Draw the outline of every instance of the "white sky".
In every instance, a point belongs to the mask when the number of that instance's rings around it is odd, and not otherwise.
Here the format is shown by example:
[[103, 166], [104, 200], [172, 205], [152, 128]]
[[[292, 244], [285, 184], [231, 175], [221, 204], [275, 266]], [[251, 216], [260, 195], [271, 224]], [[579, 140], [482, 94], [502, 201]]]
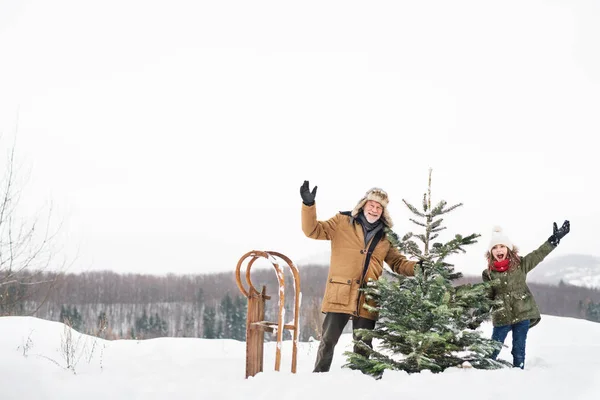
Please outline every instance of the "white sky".
[[[579, 319], [543, 316], [541, 323], [528, 333], [526, 365], [524, 370], [509, 368], [499, 370], [449, 369], [439, 375], [426, 372], [411, 375], [398, 371], [386, 371], [379, 382], [357, 371], [342, 368], [346, 358], [341, 354], [352, 349], [351, 335], [345, 333], [338, 344], [330, 373], [312, 374], [318, 342], [299, 343], [296, 375], [291, 373], [292, 342], [286, 340], [282, 345], [280, 372], [274, 372], [276, 342], [265, 343], [264, 372], [245, 380], [245, 343], [228, 339], [164, 338], [141, 341], [129, 340], [107, 341], [73, 332], [71, 341], [76, 357], [75, 374], [64, 369], [66, 363], [60, 350], [61, 344], [67, 336], [62, 324], [29, 317], [0, 317], [0, 378], [3, 400], [24, 399], [162, 399], [166, 398], [224, 400], [245, 398], [289, 400], [307, 398], [321, 399], [334, 398], [374, 398], [489, 400], [504, 400], [508, 398], [558, 400], [596, 400], [600, 391], [599, 343], [600, 324]], [[499, 357], [511, 362], [510, 347], [502, 349]], [[482, 334], [491, 335], [490, 323], [482, 325]], [[505, 344], [511, 345], [510, 334]]]
[[353, 207], [368, 188], [380, 186], [390, 193], [390, 210], [399, 234], [412, 230], [402, 197], [418, 205], [426, 186], [428, 167], [434, 169], [434, 198], [465, 205], [447, 218], [449, 233], [482, 233], [481, 242], [455, 261], [460, 271], [477, 274], [483, 267], [483, 254], [493, 225], [500, 225], [524, 253], [534, 249], [551, 234], [552, 221], [572, 220], [572, 232], [554, 254], [584, 253], [600, 256], [596, 232], [600, 222], [598, 176], [600, 170], [595, 143], [600, 127], [600, 4], [595, 1], [507, 1], [496, 3], [471, 0], [414, 2], [309, 1], [285, 4], [279, 1], [78, 1], [4, 0], [0, 4], [0, 130], [4, 154], [16, 135], [19, 164], [29, 172], [23, 204], [26, 210], [36, 210], [52, 201], [55, 219], [63, 223], [61, 240], [73, 271], [108, 269], [119, 272], [174, 273], [233, 272], [240, 257], [250, 250], [277, 250], [297, 262], [321, 257], [329, 244], [306, 239], [301, 230], [299, 188], [305, 178], [318, 187], [318, 218], [325, 219]]

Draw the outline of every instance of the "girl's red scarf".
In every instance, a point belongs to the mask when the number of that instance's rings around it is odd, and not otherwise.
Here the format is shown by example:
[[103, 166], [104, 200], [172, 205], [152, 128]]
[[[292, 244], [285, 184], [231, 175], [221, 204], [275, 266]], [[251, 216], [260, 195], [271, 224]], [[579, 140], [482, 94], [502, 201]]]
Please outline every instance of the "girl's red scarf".
[[506, 259], [499, 261], [494, 261], [493, 264], [492, 269], [495, 271], [499, 272], [503, 272], [507, 271], [509, 267], [510, 261], [507, 257]]

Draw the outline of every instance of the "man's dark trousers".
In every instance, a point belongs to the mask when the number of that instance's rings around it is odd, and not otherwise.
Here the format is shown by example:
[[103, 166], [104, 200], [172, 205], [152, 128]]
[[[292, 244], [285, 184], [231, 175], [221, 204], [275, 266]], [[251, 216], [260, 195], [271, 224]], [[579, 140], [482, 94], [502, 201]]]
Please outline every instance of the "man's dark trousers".
[[[323, 323], [322, 338], [319, 346], [316, 363], [313, 372], [328, 372], [330, 368], [333, 359], [334, 349], [347, 323], [351, 316], [348, 314], [328, 312], [326, 315]], [[360, 339], [356, 333], [353, 333], [358, 329], [374, 329], [376, 321], [360, 317], [352, 320], [353, 337], [355, 341]], [[361, 350], [355, 344], [353, 352], [367, 356], [365, 352]], [[372, 348], [372, 340], [363, 340], [368, 346]]]

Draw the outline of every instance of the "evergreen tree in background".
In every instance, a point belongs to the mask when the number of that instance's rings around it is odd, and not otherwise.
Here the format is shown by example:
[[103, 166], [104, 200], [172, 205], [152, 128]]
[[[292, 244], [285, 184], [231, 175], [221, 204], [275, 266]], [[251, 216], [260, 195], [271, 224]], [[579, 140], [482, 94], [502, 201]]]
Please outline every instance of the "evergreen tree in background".
[[59, 321], [70, 326], [75, 330], [79, 332], [83, 332], [83, 320], [81, 315], [77, 309], [77, 307], [72, 305], [71, 306], [67, 306], [61, 305], [61, 311], [59, 317]]
[[216, 313], [214, 307], [206, 307], [203, 317], [203, 333], [202, 337], [209, 339], [217, 338], [216, 325]]
[[168, 332], [168, 326], [166, 321], [160, 318], [157, 312], [149, 317], [145, 309], [144, 309], [141, 317], [137, 318], [135, 322], [135, 330], [137, 333], [137, 338], [146, 339], [166, 336]]
[[234, 303], [234, 313], [232, 330], [231, 334], [232, 339], [243, 341], [247, 340], [246, 339], [246, 329], [247, 307], [247, 301], [245, 297], [241, 296], [236, 296]]
[[186, 311], [185, 316], [183, 329], [182, 336], [185, 337], [195, 337], [195, 333], [196, 321], [195, 317], [193, 313], [187, 313]]
[[223, 338], [228, 338], [245, 341], [246, 332], [246, 318], [247, 306], [245, 297], [241, 296], [236, 296], [233, 298], [227, 293], [221, 301], [219, 312], [217, 325], [222, 332], [216, 337]]
[[[492, 302], [488, 295], [492, 282], [454, 286], [452, 282], [461, 277], [445, 259], [450, 255], [465, 252], [464, 247], [473, 244], [480, 235], [472, 234], [465, 236], [457, 235], [446, 243], [432, 242], [444, 228], [441, 217], [463, 204], [448, 207], [443, 199], [435, 207], [431, 207], [431, 173], [430, 169], [428, 191], [423, 195], [422, 212], [403, 199], [405, 204], [415, 217], [409, 219], [423, 231], [419, 234], [407, 233], [401, 240], [391, 229], [386, 232], [392, 244], [405, 254], [418, 258], [422, 264], [415, 266], [415, 277], [408, 277], [392, 273], [392, 279], [384, 277], [374, 282], [370, 282], [364, 290], [367, 296], [376, 300], [379, 305], [375, 308], [365, 305], [368, 309], [379, 313], [379, 320], [374, 330], [360, 330], [359, 334], [366, 338], [374, 338], [374, 351], [361, 341], [354, 342], [369, 354], [368, 358], [353, 352], [346, 352], [347, 362], [345, 366], [378, 377], [386, 370], [401, 370], [411, 373], [427, 370], [438, 373], [450, 367], [467, 366], [482, 369], [494, 369], [510, 365], [489, 358], [494, 349], [501, 347], [499, 343], [481, 336], [481, 332], [475, 330], [484, 320], [489, 319]], [[418, 239], [420, 246], [413, 240]]]
[[[585, 318], [591, 321], [598, 322], [600, 322], [600, 303], [596, 303], [589, 301], [585, 306]], [[584, 303], [580, 300], [579, 305], [580, 309], [584, 309]]]
[[223, 327], [223, 331], [219, 337], [222, 338], [232, 338], [232, 332], [235, 322], [235, 314], [234, 305], [231, 297], [228, 292], [221, 300], [220, 309], [220, 318]]
[[136, 319], [134, 327], [135, 327], [135, 331], [139, 334], [138, 335], [149, 330], [149, 326], [150, 328], [148, 316], [146, 311], [144, 308], [142, 316]]
[[168, 325], [166, 321], [160, 317], [158, 313], [155, 313], [154, 318], [151, 315], [149, 322], [150, 327], [147, 333], [147, 337], [163, 337], [167, 336], [168, 330]]

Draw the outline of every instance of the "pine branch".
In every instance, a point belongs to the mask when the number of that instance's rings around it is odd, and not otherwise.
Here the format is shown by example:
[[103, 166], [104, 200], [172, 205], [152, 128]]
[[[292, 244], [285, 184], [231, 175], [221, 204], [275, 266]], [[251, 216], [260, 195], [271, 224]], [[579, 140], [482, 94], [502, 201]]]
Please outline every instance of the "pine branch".
[[463, 205], [464, 204], [460, 203], [455, 205], [454, 205], [444, 210], [443, 213], [444, 214], [448, 213], [459, 207]]
[[444, 207], [446, 206], [447, 202], [443, 200], [442, 199], [431, 211], [431, 216], [435, 216], [440, 215], [444, 213]]
[[418, 238], [421, 242], [426, 243], [428, 238], [427, 238], [425, 234], [416, 234], [418, 235], [414, 235], [414, 237]]
[[415, 214], [423, 218], [426, 218], [425, 214], [422, 213], [417, 209], [405, 200], [403, 198], [402, 200], [409, 210]]
[[432, 231], [440, 226], [443, 221], [443, 218], [441, 218], [435, 221], [431, 222], [430, 229]]
[[423, 227], [427, 227], [427, 225], [423, 223], [417, 221], [413, 219], [409, 219], [409, 221], [413, 222], [415, 224]]

